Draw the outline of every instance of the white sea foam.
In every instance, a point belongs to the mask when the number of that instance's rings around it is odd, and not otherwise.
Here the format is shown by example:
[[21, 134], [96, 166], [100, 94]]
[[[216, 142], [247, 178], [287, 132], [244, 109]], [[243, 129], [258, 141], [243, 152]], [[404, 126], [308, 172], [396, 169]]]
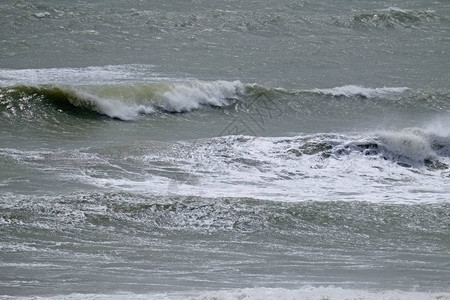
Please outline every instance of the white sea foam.
[[[103, 85], [122, 84], [128, 82], [146, 82], [150, 81], [154, 82], [169, 81], [168, 77], [158, 73], [154, 72], [152, 65], [109, 65], [105, 66], [95, 66], [83, 68], [54, 68], [32, 69], [0, 69], [0, 87], [19, 85], [42, 85], [46, 84], [59, 85]], [[173, 78], [169, 80], [176, 81]]]
[[64, 152], [45, 149], [37, 151], [21, 151], [1, 148], [0, 155], [12, 158], [20, 164], [32, 164], [66, 182], [77, 183], [112, 190], [165, 195], [220, 197], [246, 197], [271, 200], [292, 201], [322, 200], [359, 201], [407, 203], [430, 202], [434, 203], [449, 202], [450, 182], [441, 179], [450, 176], [450, 137], [421, 129], [414, 128], [397, 131], [372, 133], [365, 136], [358, 134], [333, 135], [329, 134], [305, 135], [285, 138], [237, 136], [229, 136], [179, 143], [161, 143], [156, 149], [153, 143], [142, 142], [111, 149], [107, 145], [101, 153], [94, 154], [85, 150]]
[[165, 92], [162, 96], [163, 99], [161, 105], [165, 110], [173, 112], [183, 112], [198, 109], [201, 105], [224, 106], [229, 104], [231, 100], [235, 99], [239, 95], [244, 93], [244, 85], [239, 81], [227, 82], [229, 81], [220, 81], [206, 82], [196, 81], [185, 84], [175, 84], [172, 90]]
[[414, 161], [423, 161], [426, 159], [433, 158], [437, 154], [433, 151], [432, 146], [431, 135], [423, 130], [416, 128], [411, 128], [396, 132], [382, 132], [378, 134], [381, 136], [383, 142], [387, 147], [390, 152], [395, 155], [402, 156], [410, 159]]
[[107, 87], [99, 87], [91, 88], [87, 87], [74, 89], [74, 91], [77, 97], [69, 98], [73, 105], [83, 107], [87, 106], [92, 108], [99, 113], [115, 118], [123, 120], [132, 120], [137, 118], [141, 114], [150, 114], [159, 109], [168, 112], [187, 112], [198, 109], [202, 106], [225, 106], [230, 104], [240, 95], [244, 93], [244, 85], [239, 81], [227, 82], [229, 81], [214, 81], [210, 82], [192, 81], [192, 82], [168, 84], [155, 84], [122, 86], [116, 86], [112, 89]]
[[360, 86], [352, 85], [345, 85], [347, 86], [336, 87], [328, 89], [313, 89], [312, 92], [316, 93], [329, 95], [337, 97], [339, 96], [348, 97], [352, 97], [359, 96], [367, 98], [375, 98], [386, 97], [393, 94], [402, 93], [410, 88], [404, 87], [394, 87], [372, 88], [368, 88]]
[[425, 130], [428, 132], [433, 133], [436, 135], [445, 136], [450, 137], [450, 129], [449, 124], [450, 126], [450, 117], [447, 113], [447, 115], [434, 118], [434, 119], [429, 121], [425, 126]]
[[183, 299], [190, 300], [263, 300], [271, 299], [288, 300], [375, 300], [383, 299], [396, 300], [450, 300], [450, 293], [444, 292], [426, 293], [428, 292], [409, 292], [394, 290], [372, 291], [368, 291], [353, 289], [346, 289], [335, 287], [306, 287], [300, 289], [292, 290], [280, 288], [253, 288], [226, 290], [182, 293], [182, 292], [143, 294], [126, 293], [108, 294], [74, 294], [45, 297], [34, 296], [30, 297], [18, 297], [8, 296], [0, 297], [0, 299], [34, 300], [47, 299], [57, 300], [70, 299], [74, 300], [79, 299], [88, 299], [93, 300], [112, 299], [116, 300], [125, 299], [174, 300], [179, 300]]
[[[448, 139], [415, 129], [395, 132], [374, 133], [367, 137], [359, 135], [327, 135], [323, 134], [285, 138], [230, 136], [173, 145], [168, 144], [164, 151], [153, 152], [149, 149], [147, 154], [129, 156], [124, 152], [123, 159], [131, 159], [144, 170], [136, 173], [131, 177], [91, 176], [86, 171], [72, 179], [104, 188], [164, 195], [202, 196], [209, 197], [246, 197], [271, 200], [293, 201], [320, 200], [360, 201], [408, 203], [427, 202], [447, 202], [450, 185], [441, 178], [449, 175], [450, 155], [448, 149]], [[439, 150], [434, 150], [436, 140]], [[418, 186], [425, 187], [418, 190]]]
[[52, 16], [51, 15], [49, 12], [45, 11], [46, 12], [42, 12], [34, 13], [33, 15], [38, 18], [44, 18], [48, 16]]
[[77, 94], [79, 98], [70, 100], [76, 106], [80, 105], [79, 101], [86, 101], [93, 106], [94, 110], [101, 114], [114, 118], [127, 121], [136, 119], [140, 114], [145, 114], [154, 113], [155, 109], [151, 106], [146, 106], [141, 104], [135, 103], [125, 103], [117, 99], [105, 98], [90, 93], [86, 91], [78, 91]]
[[211, 299], [236, 300], [240, 299], [257, 300], [273, 299], [311, 300], [322, 300], [326, 299], [333, 300], [361, 300], [359, 299], [367, 300], [371, 299], [375, 300], [384, 299], [398, 300], [441, 299], [450, 299], [450, 294], [446, 293], [427, 293], [413, 292], [391, 291], [369, 292], [369, 291], [334, 288], [305, 288], [296, 290], [259, 288], [227, 291], [209, 292], [203, 293], [197, 296], [190, 297], [191, 300], [198, 299], [207, 300]]

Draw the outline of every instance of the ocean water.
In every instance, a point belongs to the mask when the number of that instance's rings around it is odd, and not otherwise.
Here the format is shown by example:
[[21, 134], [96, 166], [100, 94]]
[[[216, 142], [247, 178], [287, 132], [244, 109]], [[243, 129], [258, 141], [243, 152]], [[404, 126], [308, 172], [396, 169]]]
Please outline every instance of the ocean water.
[[430, 299], [450, 299], [450, 6], [447, 0], [349, 1], [196, 0], [184, 1], [50, 1], [2, 0], [0, 7], [0, 233], [0, 299]]

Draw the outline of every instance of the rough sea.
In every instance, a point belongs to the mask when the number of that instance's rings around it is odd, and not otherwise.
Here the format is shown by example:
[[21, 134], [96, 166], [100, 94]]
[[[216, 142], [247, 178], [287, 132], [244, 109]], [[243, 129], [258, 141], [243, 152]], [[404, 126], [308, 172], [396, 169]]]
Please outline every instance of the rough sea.
[[311, 0], [167, 0], [95, 0], [0, 0], [0, 299], [193, 299], [209, 300], [303, 299], [314, 300], [375, 299], [450, 299], [450, 2], [446, 0], [425, 1]]

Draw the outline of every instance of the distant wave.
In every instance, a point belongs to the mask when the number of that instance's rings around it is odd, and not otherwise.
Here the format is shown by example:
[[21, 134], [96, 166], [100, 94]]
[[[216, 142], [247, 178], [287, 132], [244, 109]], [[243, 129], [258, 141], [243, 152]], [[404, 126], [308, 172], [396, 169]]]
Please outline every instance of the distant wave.
[[383, 98], [388, 97], [392, 95], [400, 94], [410, 89], [407, 87], [393, 87], [371, 88], [366, 87], [362, 86], [352, 85], [348, 85], [340, 86], [332, 88], [320, 89], [317, 88], [309, 90], [298, 90], [292, 89], [292, 90], [281, 88], [268, 88], [258, 85], [254, 84], [252, 85], [247, 85], [247, 89], [253, 92], [258, 93], [268, 93], [275, 94], [277, 93], [289, 95], [309, 95], [313, 94], [322, 95], [327, 95], [337, 97], [343, 97], [352, 98], [356, 97], [373, 98]]
[[395, 28], [416, 28], [420, 27], [422, 23], [435, 19], [436, 17], [435, 13], [430, 10], [409, 10], [396, 7], [388, 7], [390, 8], [363, 12], [360, 12], [354, 15], [350, 21], [337, 21], [337, 25], [342, 25], [349, 27], [365, 29], [370, 28], [388, 29]]
[[[423, 292], [407, 292], [396, 290], [371, 291], [354, 289], [345, 289], [337, 287], [311, 287], [307, 286], [302, 288], [294, 290], [279, 288], [249, 288], [211, 291], [193, 292], [164, 293], [142, 294], [125, 293], [113, 294], [78, 294], [60, 295], [48, 297], [33, 296], [31, 297], [21, 297], [20, 300], [41, 300], [45, 299], [54, 300], [60, 300], [69, 299], [76, 300], [80, 299], [91, 300], [104, 300], [108, 299], [115, 300], [125, 299], [138, 300], [158, 300], [162, 299], [167, 300], [192, 299], [213, 300], [227, 300], [238, 299], [255, 300], [264, 299], [295, 300], [321, 300], [325, 299], [334, 300], [357, 299], [374, 300], [383, 299], [408, 300], [412, 299], [417, 300], [450, 300], [450, 293], [440, 292], [433, 293]], [[16, 299], [14, 296], [5, 299]]]
[[48, 85], [67, 86], [98, 85], [108, 85], [125, 84], [128, 82], [155, 82], [168, 81], [167, 77], [154, 71], [154, 65], [131, 64], [126, 65], [117, 65], [95, 66], [80, 68], [52, 68], [30, 69], [0, 69], [0, 87], [17, 86], [17, 85], [34, 86]]
[[402, 93], [409, 89], [406, 87], [394, 87], [372, 88], [368, 88], [360, 86], [352, 85], [347, 85], [345, 86], [337, 87], [329, 89], [314, 89], [310, 91], [320, 94], [324, 94], [334, 96], [354, 97], [357, 96], [368, 98], [384, 97], [389, 95]]

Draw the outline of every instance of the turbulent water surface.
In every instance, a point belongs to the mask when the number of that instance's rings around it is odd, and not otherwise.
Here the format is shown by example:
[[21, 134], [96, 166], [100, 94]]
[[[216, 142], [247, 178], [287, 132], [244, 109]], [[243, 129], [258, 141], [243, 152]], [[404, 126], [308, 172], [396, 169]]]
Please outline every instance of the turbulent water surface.
[[450, 299], [450, 59], [450, 7], [447, 1], [268, 1], [49, 1], [2, 1], [0, 12], [0, 299]]

